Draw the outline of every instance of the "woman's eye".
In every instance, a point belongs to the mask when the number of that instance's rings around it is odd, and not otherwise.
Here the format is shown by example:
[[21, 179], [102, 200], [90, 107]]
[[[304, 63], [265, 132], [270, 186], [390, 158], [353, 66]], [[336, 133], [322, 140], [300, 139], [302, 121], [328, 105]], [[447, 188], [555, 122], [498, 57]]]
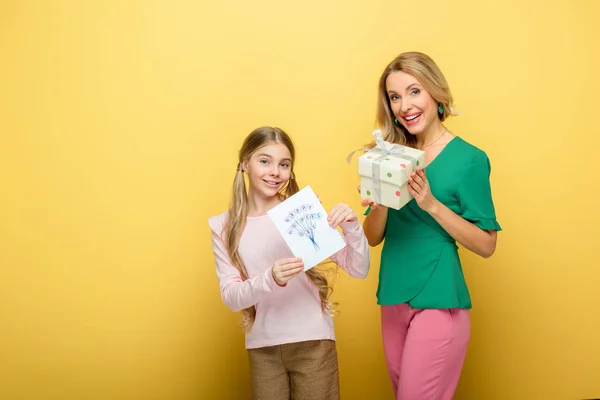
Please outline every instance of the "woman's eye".
[[421, 92], [420, 91], [419, 89], [415, 89], [410, 93], [413, 95], [417, 95]]

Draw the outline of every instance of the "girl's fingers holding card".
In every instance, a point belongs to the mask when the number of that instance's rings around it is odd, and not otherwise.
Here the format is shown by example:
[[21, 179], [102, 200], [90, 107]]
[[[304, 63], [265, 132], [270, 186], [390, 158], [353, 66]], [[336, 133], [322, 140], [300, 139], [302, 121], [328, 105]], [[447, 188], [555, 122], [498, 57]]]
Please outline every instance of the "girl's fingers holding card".
[[345, 222], [353, 222], [357, 220], [358, 218], [356, 214], [352, 209], [348, 209], [344, 219]]
[[297, 275], [304, 270], [304, 266], [303, 265], [293, 269], [285, 270], [287, 271], [282, 271], [281, 276], [287, 278], [293, 277], [293, 276]]
[[284, 258], [286, 259], [281, 259], [276, 261], [274, 266], [282, 270], [286, 270], [303, 264], [303, 260], [300, 258]]
[[340, 207], [339, 205], [335, 205], [331, 210], [328, 215], [328, 221], [330, 224], [334, 221], [336, 217], [340, 212]]
[[338, 211], [334, 216], [330, 222], [331, 227], [335, 227], [339, 225], [344, 219], [344, 215], [345, 215], [343, 210], [338, 210]]

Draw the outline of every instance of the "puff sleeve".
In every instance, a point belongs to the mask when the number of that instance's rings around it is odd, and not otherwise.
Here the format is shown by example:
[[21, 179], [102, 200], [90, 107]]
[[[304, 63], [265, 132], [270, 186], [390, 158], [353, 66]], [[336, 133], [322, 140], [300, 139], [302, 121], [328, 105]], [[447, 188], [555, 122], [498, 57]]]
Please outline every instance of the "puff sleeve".
[[489, 159], [487, 155], [484, 151], [478, 150], [465, 167], [465, 171], [457, 189], [460, 208], [459, 215], [484, 230], [492, 230], [501, 231], [502, 229], [496, 219], [495, 207], [492, 198], [492, 194], [490, 180], [491, 167]]

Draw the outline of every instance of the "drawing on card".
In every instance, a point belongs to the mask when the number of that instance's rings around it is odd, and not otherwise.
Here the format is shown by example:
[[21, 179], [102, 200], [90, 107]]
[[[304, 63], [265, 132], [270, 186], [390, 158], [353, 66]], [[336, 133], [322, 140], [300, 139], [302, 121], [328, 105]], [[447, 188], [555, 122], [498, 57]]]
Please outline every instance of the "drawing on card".
[[303, 204], [298, 207], [290, 211], [284, 221], [289, 224], [288, 235], [296, 235], [300, 237], [309, 239], [316, 252], [320, 249], [315, 239], [315, 232], [317, 225], [317, 221], [323, 217], [323, 214], [317, 211], [315, 213], [315, 207], [311, 204]]
[[269, 211], [267, 213], [295, 257], [302, 258], [306, 271], [338, 252], [347, 245], [337, 228], [330, 227], [326, 217], [327, 213], [310, 186], [307, 186]]

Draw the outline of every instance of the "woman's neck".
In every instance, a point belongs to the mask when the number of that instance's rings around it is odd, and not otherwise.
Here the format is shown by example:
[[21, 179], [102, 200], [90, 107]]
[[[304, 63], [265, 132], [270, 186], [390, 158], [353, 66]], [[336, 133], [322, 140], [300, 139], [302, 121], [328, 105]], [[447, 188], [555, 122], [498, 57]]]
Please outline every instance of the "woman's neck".
[[248, 194], [248, 215], [253, 217], [266, 215], [269, 210], [270, 210], [282, 202], [282, 198], [278, 195], [270, 197], [265, 197], [258, 194], [250, 190]]
[[421, 150], [424, 146], [428, 146], [433, 143], [445, 134], [446, 129], [441, 122], [435, 123], [434, 121], [428, 129], [424, 131], [420, 134], [416, 135], [416, 147]]

